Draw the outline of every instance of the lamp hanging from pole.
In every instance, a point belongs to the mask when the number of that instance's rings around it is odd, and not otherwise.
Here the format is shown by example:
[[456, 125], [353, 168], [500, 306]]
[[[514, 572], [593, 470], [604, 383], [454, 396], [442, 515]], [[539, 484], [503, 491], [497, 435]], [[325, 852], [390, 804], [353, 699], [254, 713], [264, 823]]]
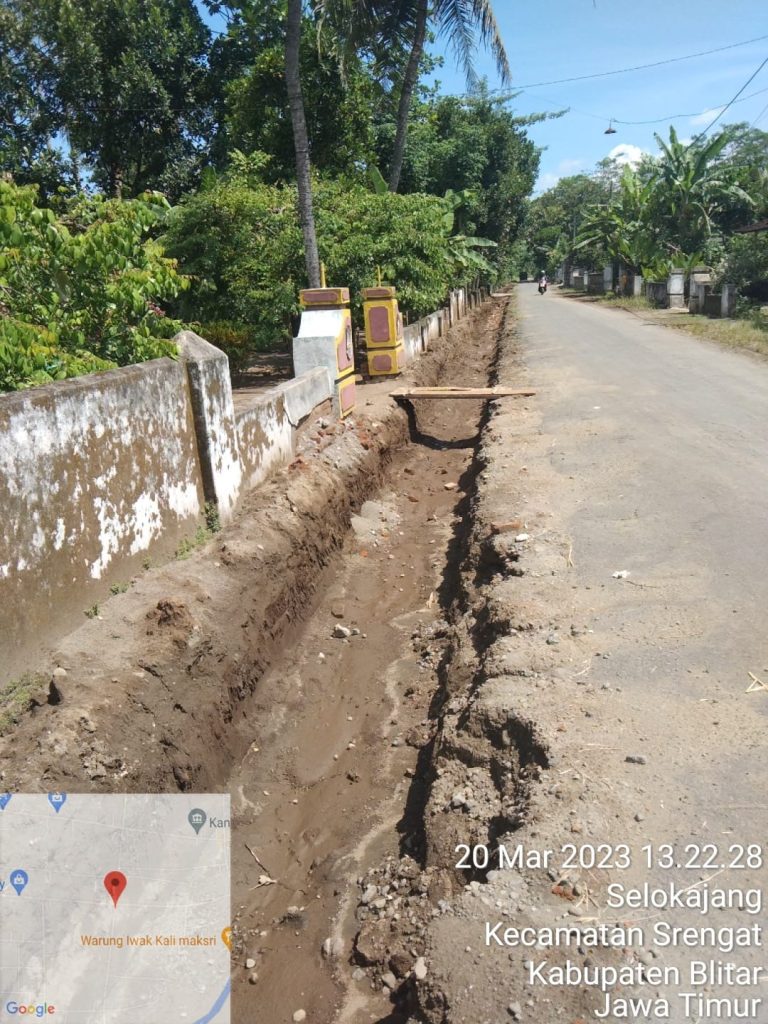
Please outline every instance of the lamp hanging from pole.
[[617, 130], [613, 126], [613, 119], [610, 119], [608, 128], [604, 132], [604, 134], [608, 135], [617, 133]]

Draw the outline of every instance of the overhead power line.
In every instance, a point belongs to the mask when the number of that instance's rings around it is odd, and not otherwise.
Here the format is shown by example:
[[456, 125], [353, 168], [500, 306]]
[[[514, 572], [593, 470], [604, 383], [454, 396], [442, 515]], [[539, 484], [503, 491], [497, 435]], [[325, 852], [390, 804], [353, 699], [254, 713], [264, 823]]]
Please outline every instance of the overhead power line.
[[547, 81], [518, 86], [521, 89], [526, 89], [549, 86], [555, 84], [564, 84], [607, 77], [650, 69], [728, 50], [768, 39], [768, 34], [759, 37], [700, 52], [640, 65], [556, 80]]
[[723, 115], [738, 99], [748, 86], [768, 63], [768, 57], [766, 57], [749, 78], [734, 96], [719, 112], [705, 130], [696, 137], [701, 138], [706, 135]]
[[[544, 81], [518, 85], [514, 85], [515, 89], [522, 90], [603, 78], [659, 67], [725, 51], [768, 39], [768, 34], [746, 40], [707, 50], [644, 64], [555, 80]], [[473, 94], [462, 93], [458, 94], [448, 94], [459, 98], [463, 97], [472, 98]], [[489, 95], [507, 91], [499, 89], [490, 91]]]
[[[677, 119], [698, 117], [716, 110], [721, 105], [714, 105], [704, 110], [684, 113], [677, 113], [649, 120], [633, 121], [623, 120], [603, 114], [589, 112], [559, 101], [552, 97], [541, 97], [563, 110], [575, 113], [598, 121], [605, 122], [612, 120], [614, 124], [626, 126], [641, 126], [668, 123]], [[745, 102], [754, 97], [768, 92], [768, 86], [731, 101], [731, 105]], [[552, 111], [544, 111], [544, 113], [552, 113]], [[762, 113], [758, 118], [762, 117]]]

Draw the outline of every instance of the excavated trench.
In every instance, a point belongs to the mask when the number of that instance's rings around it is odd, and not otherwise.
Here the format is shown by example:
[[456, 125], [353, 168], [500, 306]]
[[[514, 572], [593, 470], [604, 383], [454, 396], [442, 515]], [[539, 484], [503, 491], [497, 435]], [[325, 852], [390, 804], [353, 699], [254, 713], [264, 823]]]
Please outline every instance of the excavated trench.
[[[417, 1003], [414, 966], [424, 953], [424, 928], [435, 908], [469, 879], [453, 868], [457, 843], [492, 843], [524, 818], [528, 789], [547, 756], [528, 725], [505, 716], [468, 716], [467, 707], [487, 648], [500, 626], [488, 617], [477, 591], [498, 572], [514, 573], [513, 557], [474, 530], [473, 511], [488, 409], [481, 401], [420, 401], [411, 415], [369, 413], [351, 427], [318, 430], [320, 457], [305, 455], [251, 498], [239, 520], [207, 553], [148, 575], [105, 608], [102, 621], [90, 623], [60, 645], [52, 660], [66, 672], [36, 702], [33, 713], [0, 743], [0, 780], [6, 788], [94, 791], [230, 790], [233, 802], [233, 1023], [279, 1024], [301, 1009], [312, 1024], [442, 1018]], [[467, 385], [492, 383], [509, 300], [490, 299], [459, 325], [418, 370], [418, 382]], [[459, 797], [467, 803], [461, 821], [436, 811]]]

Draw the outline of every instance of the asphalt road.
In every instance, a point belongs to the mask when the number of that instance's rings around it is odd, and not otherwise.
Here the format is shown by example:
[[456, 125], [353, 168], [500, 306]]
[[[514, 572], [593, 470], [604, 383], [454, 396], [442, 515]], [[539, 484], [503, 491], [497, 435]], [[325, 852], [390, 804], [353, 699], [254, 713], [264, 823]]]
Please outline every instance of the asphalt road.
[[[549, 506], [554, 519], [572, 540], [574, 602], [589, 624], [597, 652], [589, 672], [593, 685], [611, 687], [605, 714], [595, 723], [593, 739], [611, 749], [643, 754], [647, 765], [621, 772], [615, 785], [627, 787], [627, 800], [642, 799], [645, 806], [635, 842], [714, 843], [718, 884], [767, 886], [766, 864], [754, 871], [722, 870], [727, 846], [758, 842], [768, 854], [768, 779], [766, 751], [768, 689], [747, 693], [751, 672], [768, 684], [768, 362], [644, 321], [640, 316], [550, 294], [540, 297], [533, 285], [517, 289], [523, 356], [530, 381], [539, 388], [540, 436], [536, 451], [552, 468]], [[764, 950], [754, 949], [719, 958], [764, 963]], [[691, 884], [713, 874], [705, 869], [676, 873]], [[712, 921], [751, 923], [756, 918], [723, 912]], [[768, 1021], [768, 998], [751, 1021]], [[655, 880], [668, 882], [673, 875], [658, 871]], [[630, 573], [625, 580], [612, 578], [618, 570]]]

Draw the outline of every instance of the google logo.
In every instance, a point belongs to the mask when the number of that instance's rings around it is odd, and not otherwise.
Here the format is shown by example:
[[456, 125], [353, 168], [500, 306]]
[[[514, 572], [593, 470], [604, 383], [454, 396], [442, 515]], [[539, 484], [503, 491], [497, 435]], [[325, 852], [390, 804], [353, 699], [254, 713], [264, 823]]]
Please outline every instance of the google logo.
[[6, 1005], [6, 1011], [12, 1015], [27, 1015], [41, 1018], [47, 1015], [51, 1015], [55, 1013], [55, 1007], [47, 1003], [39, 1004], [35, 1005], [31, 1003], [27, 1005], [17, 1003], [16, 1001], [11, 1000]]

